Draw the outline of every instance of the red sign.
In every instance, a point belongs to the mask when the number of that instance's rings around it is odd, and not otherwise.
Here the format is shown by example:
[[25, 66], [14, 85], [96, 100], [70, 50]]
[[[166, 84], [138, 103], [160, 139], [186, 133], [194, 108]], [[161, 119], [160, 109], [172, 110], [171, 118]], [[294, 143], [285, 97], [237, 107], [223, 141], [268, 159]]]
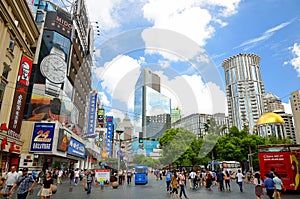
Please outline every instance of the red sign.
[[23, 55], [21, 61], [19, 68], [19, 70], [14, 97], [11, 112], [8, 130], [8, 135], [12, 136], [19, 139], [20, 137], [20, 130], [22, 122], [24, 109], [25, 107], [26, 100], [28, 87], [30, 78], [32, 71], [32, 60], [29, 58]]

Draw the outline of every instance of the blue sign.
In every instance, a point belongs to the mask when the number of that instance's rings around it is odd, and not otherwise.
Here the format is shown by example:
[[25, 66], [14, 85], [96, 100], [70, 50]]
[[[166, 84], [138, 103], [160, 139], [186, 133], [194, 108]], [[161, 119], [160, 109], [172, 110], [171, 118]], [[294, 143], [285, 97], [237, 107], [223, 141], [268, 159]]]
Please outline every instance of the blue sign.
[[85, 156], [86, 150], [85, 145], [71, 137], [69, 146], [68, 147], [68, 154], [73, 155], [79, 157], [85, 158]]
[[34, 129], [33, 131], [31, 144], [30, 151], [33, 152], [52, 152], [53, 141], [55, 128], [55, 124], [53, 123], [35, 123], [34, 125]]
[[87, 128], [86, 137], [91, 137], [95, 135], [96, 116], [96, 112], [97, 98], [97, 93], [95, 92], [91, 92], [90, 95], [90, 100], [89, 104], [88, 117]]
[[113, 123], [113, 116], [107, 116], [107, 130], [106, 145], [107, 151], [109, 155], [110, 158], [112, 154], [112, 142], [114, 130]]

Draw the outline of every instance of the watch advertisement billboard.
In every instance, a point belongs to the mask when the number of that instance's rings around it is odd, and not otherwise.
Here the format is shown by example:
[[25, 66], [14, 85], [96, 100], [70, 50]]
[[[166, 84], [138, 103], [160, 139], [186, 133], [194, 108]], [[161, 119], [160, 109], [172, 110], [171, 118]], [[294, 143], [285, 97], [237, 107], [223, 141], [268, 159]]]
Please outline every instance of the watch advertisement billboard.
[[71, 137], [69, 146], [68, 147], [68, 154], [79, 157], [84, 158], [85, 158], [86, 152], [86, 150], [85, 145], [78, 141], [72, 137]]
[[35, 123], [34, 125], [34, 129], [33, 131], [31, 144], [30, 151], [33, 152], [52, 152], [53, 141], [55, 128], [55, 123]]
[[20, 130], [22, 122], [24, 109], [25, 107], [26, 100], [28, 88], [30, 77], [32, 73], [32, 59], [28, 58], [27, 56], [23, 55], [20, 63], [19, 70], [17, 78], [16, 87], [14, 95], [10, 118], [9, 122], [8, 131], [8, 135], [12, 136], [19, 139], [20, 137]]
[[56, 11], [47, 11], [46, 18], [45, 22], [44, 29], [49, 30], [53, 30], [57, 32], [70, 39], [71, 39], [73, 27], [73, 22], [71, 19], [71, 18], [70, 14], [66, 13], [66, 12], [59, 8], [58, 7]]

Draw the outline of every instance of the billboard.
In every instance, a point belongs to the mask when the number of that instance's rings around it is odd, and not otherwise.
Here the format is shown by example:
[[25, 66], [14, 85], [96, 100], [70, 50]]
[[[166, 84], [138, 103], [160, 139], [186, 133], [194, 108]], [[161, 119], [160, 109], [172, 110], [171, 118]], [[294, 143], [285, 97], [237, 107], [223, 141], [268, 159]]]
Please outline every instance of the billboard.
[[62, 151], [67, 151], [68, 149], [68, 147], [70, 143], [71, 135], [72, 135], [71, 132], [70, 132], [65, 129], [60, 129], [59, 132], [59, 134], [57, 146], [57, 150]]
[[73, 27], [73, 21], [71, 20], [71, 16], [69, 16], [69, 13], [67, 13], [61, 9], [58, 8], [56, 11], [47, 11], [45, 24], [44, 29], [49, 30], [53, 30], [57, 32], [70, 39], [71, 39]]
[[26, 100], [29, 82], [32, 72], [32, 60], [26, 56], [24, 54], [21, 58], [19, 69], [14, 96], [9, 123], [8, 130], [8, 135], [12, 136], [19, 139], [20, 137], [20, 130], [22, 122], [23, 116]]
[[95, 170], [95, 180], [97, 180], [97, 182], [104, 182], [105, 184], [109, 184], [110, 182], [110, 170], [106, 169], [102, 169], [100, 170]]
[[97, 92], [96, 91], [92, 91], [90, 94], [89, 108], [88, 111], [88, 121], [87, 128], [86, 137], [91, 137], [95, 135], [96, 116], [97, 96]]
[[113, 116], [107, 116], [107, 130], [106, 145], [107, 150], [106, 151], [109, 155], [110, 158], [112, 154], [112, 143], [114, 131], [113, 120]]
[[86, 152], [86, 150], [85, 145], [75, 139], [71, 137], [69, 146], [68, 147], [68, 154], [79, 157], [84, 158], [85, 158]]
[[104, 126], [104, 120], [105, 110], [103, 109], [98, 109], [97, 114], [97, 123], [98, 127], [103, 128]]
[[33, 131], [31, 144], [30, 151], [33, 152], [52, 152], [53, 141], [55, 128], [55, 124], [53, 123], [35, 123], [34, 125], [34, 129]]

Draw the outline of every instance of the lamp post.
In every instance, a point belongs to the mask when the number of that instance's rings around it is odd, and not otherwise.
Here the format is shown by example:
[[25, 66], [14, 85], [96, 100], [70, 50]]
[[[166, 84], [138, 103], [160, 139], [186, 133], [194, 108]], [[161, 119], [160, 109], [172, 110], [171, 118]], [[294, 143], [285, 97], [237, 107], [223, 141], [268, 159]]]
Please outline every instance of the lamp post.
[[121, 159], [120, 154], [118, 154], [120, 150], [121, 150], [121, 139], [120, 138], [121, 134], [125, 131], [121, 130], [116, 130], [116, 131], [118, 134], [119, 145], [118, 149], [119, 151], [117, 152], [118, 160], [118, 167], [117, 168], [119, 173], [120, 167], [120, 157]]

